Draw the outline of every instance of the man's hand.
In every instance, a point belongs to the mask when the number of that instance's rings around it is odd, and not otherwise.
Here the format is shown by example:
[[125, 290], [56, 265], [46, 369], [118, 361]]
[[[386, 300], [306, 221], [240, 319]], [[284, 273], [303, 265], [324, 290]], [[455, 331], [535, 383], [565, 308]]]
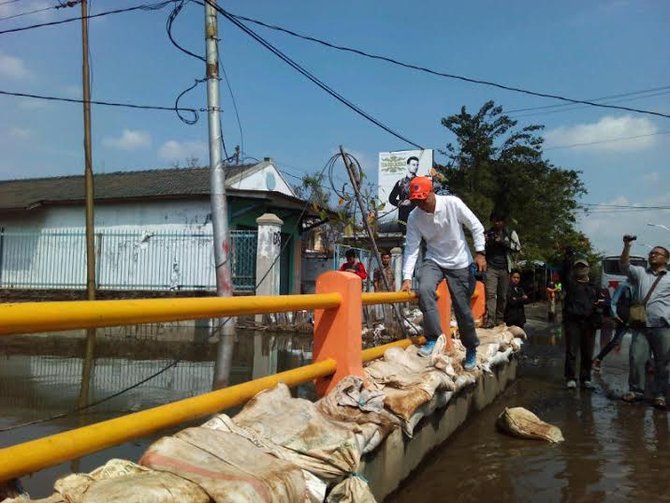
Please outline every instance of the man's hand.
[[412, 281], [411, 279], [405, 279], [407, 280], [403, 280], [401, 287], [401, 291], [405, 291], [407, 292], [411, 291]]
[[486, 272], [487, 268], [487, 265], [486, 258], [483, 254], [477, 253], [474, 260], [476, 265], [479, 272]]

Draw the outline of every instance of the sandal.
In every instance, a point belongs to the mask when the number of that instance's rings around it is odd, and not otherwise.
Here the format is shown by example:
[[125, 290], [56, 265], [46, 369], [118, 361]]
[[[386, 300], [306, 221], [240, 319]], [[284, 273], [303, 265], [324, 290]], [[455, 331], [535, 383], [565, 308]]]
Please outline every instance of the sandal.
[[641, 401], [643, 398], [643, 394], [638, 392], [630, 391], [626, 393], [621, 397], [623, 401], [630, 403]]

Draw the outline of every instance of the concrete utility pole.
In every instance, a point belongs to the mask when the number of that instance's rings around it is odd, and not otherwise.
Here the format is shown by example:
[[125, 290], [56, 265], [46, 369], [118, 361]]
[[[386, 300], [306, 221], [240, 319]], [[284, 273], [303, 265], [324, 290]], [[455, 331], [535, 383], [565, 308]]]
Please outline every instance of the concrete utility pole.
[[[210, 172], [210, 185], [213, 237], [217, 292], [217, 296], [230, 297], [233, 289], [230, 262], [230, 243], [222, 150], [222, 134], [220, 122], [219, 93], [218, 37], [217, 12], [215, 8], [216, 0], [205, 1], [206, 78], [207, 82]], [[220, 321], [220, 339], [214, 373], [214, 389], [228, 386], [232, 360], [236, 318], [231, 317]]]
[[[86, 287], [88, 300], [95, 300], [96, 294], [94, 214], [94, 186], [92, 165], [90, 87], [88, 30], [87, 7], [87, 0], [81, 0], [82, 32], [82, 76], [83, 98], [84, 142], [85, 170], [84, 176], [85, 186], [85, 218], [86, 240]], [[86, 351], [82, 371], [82, 379], [78, 404], [82, 407], [88, 404], [89, 387], [95, 347], [96, 329], [87, 329]]]

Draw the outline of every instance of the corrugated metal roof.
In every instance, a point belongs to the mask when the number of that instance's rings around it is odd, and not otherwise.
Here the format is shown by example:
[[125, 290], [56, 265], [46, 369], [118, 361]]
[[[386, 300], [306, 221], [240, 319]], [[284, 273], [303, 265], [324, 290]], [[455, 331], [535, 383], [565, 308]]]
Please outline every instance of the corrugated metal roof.
[[[209, 195], [210, 175], [210, 168], [176, 168], [140, 171], [130, 171], [101, 174], [94, 174], [95, 201], [143, 198]], [[84, 175], [0, 181], [0, 210], [26, 209], [40, 205], [84, 201]], [[267, 163], [263, 162], [259, 164], [232, 166], [225, 166], [226, 186], [243, 176], [264, 167]]]

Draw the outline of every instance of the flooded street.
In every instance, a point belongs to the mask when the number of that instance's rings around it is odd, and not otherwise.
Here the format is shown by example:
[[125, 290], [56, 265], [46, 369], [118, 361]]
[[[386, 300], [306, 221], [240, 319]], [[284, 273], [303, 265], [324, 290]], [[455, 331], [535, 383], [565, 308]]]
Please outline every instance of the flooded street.
[[[426, 460], [401, 489], [386, 500], [394, 503], [448, 501], [544, 502], [649, 500], [670, 502], [670, 415], [642, 404], [630, 405], [617, 399], [626, 388], [628, 337], [620, 352], [612, 352], [604, 362], [602, 375], [593, 377], [598, 389], [569, 391], [564, 388], [562, 335], [559, 325], [543, 322], [537, 306], [529, 307], [529, 340], [522, 351], [519, 378], [489, 407], [477, 414]], [[103, 334], [98, 336], [97, 356], [91, 387], [91, 402], [102, 402], [76, 414], [82, 372], [83, 338], [70, 336], [14, 337], [0, 339], [0, 448], [10, 445], [210, 391], [212, 386], [217, 347], [205, 338], [165, 341], [145, 336], [113, 337]], [[234, 351], [231, 381], [237, 383], [311, 362], [311, 337], [243, 331], [238, 334]], [[73, 471], [89, 471], [115, 456], [135, 461], [158, 435], [125, 444], [21, 479], [33, 498], [51, 495], [54, 480]], [[555, 447], [542, 442], [516, 439], [496, 432], [495, 420], [505, 407], [522, 406], [562, 429], [566, 442]], [[301, 397], [314, 398], [311, 386], [296, 391]]]
[[[92, 378], [90, 403], [95, 404], [80, 413], [76, 412], [80, 389], [83, 359], [77, 355], [84, 355], [85, 341], [80, 337], [57, 335], [38, 337], [3, 337], [0, 343], [0, 448], [49, 435], [211, 391], [217, 350], [217, 343], [193, 340], [192, 333], [175, 334], [169, 342], [150, 337], [109, 337], [104, 332], [98, 335], [95, 365]], [[240, 331], [234, 348], [231, 381], [235, 384], [311, 363], [311, 337]], [[77, 461], [56, 466], [21, 479], [32, 498], [51, 495], [55, 479], [75, 471], [90, 471], [113, 457], [137, 460], [151, 442], [167, 432], [163, 432], [151, 438], [140, 439], [88, 456]], [[294, 392], [306, 398], [314, 398], [312, 386], [305, 386]]]
[[[563, 376], [563, 349], [560, 328], [532, 318], [527, 327], [531, 340], [522, 351], [519, 377], [492, 405], [472, 418], [427, 460], [396, 494], [386, 500], [393, 503], [415, 503], [441, 501], [554, 502], [670, 501], [670, 415], [642, 404], [626, 404], [617, 398], [627, 389], [628, 347], [629, 338], [625, 339], [620, 353], [612, 352], [604, 361], [602, 375], [593, 375], [597, 390], [565, 390]], [[495, 420], [505, 407], [525, 407], [544, 420], [561, 428], [566, 442], [554, 446], [538, 441], [516, 439], [496, 432]]]

